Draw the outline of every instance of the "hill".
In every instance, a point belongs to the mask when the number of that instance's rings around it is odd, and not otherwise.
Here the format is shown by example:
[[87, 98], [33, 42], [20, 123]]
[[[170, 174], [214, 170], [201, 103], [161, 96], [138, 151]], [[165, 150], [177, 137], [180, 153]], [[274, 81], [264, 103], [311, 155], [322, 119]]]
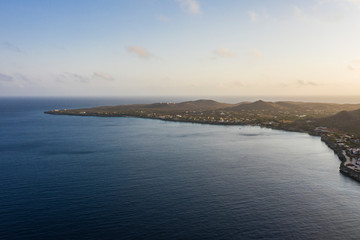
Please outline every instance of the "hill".
[[150, 104], [143, 107], [148, 108], [146, 109], [173, 111], [206, 111], [232, 107], [234, 106], [234, 104], [230, 104], [217, 102], [213, 100], [200, 99], [202, 100], [190, 101], [183, 102], [177, 103], [160, 103]]
[[322, 115], [331, 115], [344, 110], [350, 111], [353, 110], [360, 109], [360, 104], [346, 104], [324, 103], [319, 103], [297, 102], [284, 101], [274, 102], [267, 102], [260, 100], [255, 102], [239, 103], [238, 105], [231, 108], [229, 110], [240, 112], [243, 111], [255, 111], [278, 112], [284, 112], [284, 111], [292, 113], [298, 113], [305, 114], [308, 112], [316, 112]]
[[145, 112], [168, 113], [181, 113], [187, 111], [210, 111], [220, 109], [230, 108], [236, 105], [234, 104], [222, 103], [211, 100], [201, 99], [201, 100], [181, 102], [179, 103], [173, 103], [167, 102], [163, 103], [143, 104], [118, 105], [116, 106], [105, 106], [90, 108], [64, 110], [60, 111], [50, 111], [45, 113], [60, 114], [79, 114], [77, 113], [95, 114], [100, 115], [104, 113], [114, 113], [127, 114], [141, 111]]
[[342, 111], [332, 116], [331, 116], [324, 118], [318, 119], [317, 122], [320, 125], [326, 126], [331, 128], [335, 128], [345, 132], [347, 132], [355, 134], [360, 135], [360, 109], [352, 111]]
[[140, 111], [150, 113], [174, 113], [193, 112], [221, 110], [232, 112], [240, 114], [246, 112], [265, 112], [270, 115], [275, 115], [282, 112], [293, 114], [304, 114], [316, 117], [326, 117], [345, 110], [350, 111], [360, 109], [360, 104], [344, 104], [322, 103], [290, 102], [285, 101], [277, 102], [268, 102], [260, 100], [253, 102], [245, 102], [234, 104], [223, 103], [212, 100], [204, 99], [193, 101], [189, 101], [177, 103], [169, 103], [137, 104], [128, 105], [108, 106], [95, 107], [93, 108], [64, 110], [60, 111], [49, 111], [46, 113], [61, 114], [76, 114], [80, 113], [95, 114], [109, 113], [114, 114], [126, 114]]
[[273, 111], [280, 110], [281, 108], [281, 106], [280, 106], [275, 103], [262, 101], [263, 100], [258, 100], [258, 101], [250, 103], [241, 103], [236, 106], [231, 108], [232, 111], [258, 111], [262, 110], [269, 111]]

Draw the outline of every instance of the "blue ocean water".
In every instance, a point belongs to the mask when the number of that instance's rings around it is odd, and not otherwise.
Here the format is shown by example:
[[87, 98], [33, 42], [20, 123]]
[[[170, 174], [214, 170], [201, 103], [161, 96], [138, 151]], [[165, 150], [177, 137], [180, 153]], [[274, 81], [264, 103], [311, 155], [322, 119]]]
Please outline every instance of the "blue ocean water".
[[43, 111], [58, 108], [73, 108], [128, 103], [151, 102], [153, 99], [112, 99], [0, 98], [0, 239], [358, 239], [360, 235], [358, 228], [360, 217], [360, 184], [340, 174], [338, 170], [340, 162], [330, 149], [316, 137], [305, 134], [280, 131], [255, 127], [206, 125], [131, 118], [105, 118], [45, 115]]

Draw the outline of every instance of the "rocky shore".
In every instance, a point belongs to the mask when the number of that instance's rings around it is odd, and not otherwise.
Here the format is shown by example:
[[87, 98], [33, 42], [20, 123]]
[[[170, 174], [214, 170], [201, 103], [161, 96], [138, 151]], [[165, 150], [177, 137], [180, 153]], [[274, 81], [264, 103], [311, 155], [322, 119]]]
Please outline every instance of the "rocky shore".
[[330, 140], [330, 139], [325, 136], [321, 136], [321, 140], [331, 149], [333, 150], [336, 155], [337, 155], [341, 162], [339, 170], [341, 173], [355, 180], [360, 182], [360, 172], [357, 170], [352, 169], [346, 166], [345, 167], [346, 158], [343, 153], [343, 150], [336, 146], [336, 144]]
[[354, 170], [349, 168], [344, 165], [344, 162], [342, 162], [340, 166], [340, 172], [349, 177], [350, 177], [355, 180], [360, 182], [360, 172]]

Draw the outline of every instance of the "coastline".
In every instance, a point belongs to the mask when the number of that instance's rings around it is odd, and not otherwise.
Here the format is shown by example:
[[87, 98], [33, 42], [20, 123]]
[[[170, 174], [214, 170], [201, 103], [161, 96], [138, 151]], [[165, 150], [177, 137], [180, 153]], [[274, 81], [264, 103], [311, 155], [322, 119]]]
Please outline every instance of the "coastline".
[[243, 124], [227, 122], [216, 122], [202, 121], [179, 119], [164, 119], [156, 117], [140, 116], [135, 116], [123, 114], [119, 114], [111, 116], [107, 115], [97, 114], [89, 114], [65, 113], [50, 111], [46, 111], [45, 114], [58, 115], [84, 116], [97, 117], [130, 117], [148, 119], [167, 121], [174, 122], [181, 122], [201, 124], [217, 125], [228, 126], [258, 126], [271, 129], [292, 132], [308, 133], [311, 136], [316, 136], [320, 137], [320, 140], [326, 144], [338, 157], [341, 162], [339, 169], [340, 173], [341, 173], [359, 182], [360, 182], [360, 172], [350, 168], [345, 165], [346, 159], [341, 148], [338, 147], [336, 143], [332, 141], [329, 137], [320, 133], [313, 131], [309, 131], [298, 129], [291, 128], [290, 126], [277, 126], [277, 127], [269, 125], [253, 124]]
[[334, 151], [334, 152], [338, 157], [341, 162], [340, 165], [339, 169], [340, 173], [344, 174], [344, 175], [349, 177], [359, 182], [360, 182], [360, 172], [357, 171], [346, 166], [345, 167], [346, 158], [343, 153], [342, 150], [335, 146], [335, 144], [327, 138], [322, 136], [321, 137], [321, 141], [323, 141], [328, 147]]

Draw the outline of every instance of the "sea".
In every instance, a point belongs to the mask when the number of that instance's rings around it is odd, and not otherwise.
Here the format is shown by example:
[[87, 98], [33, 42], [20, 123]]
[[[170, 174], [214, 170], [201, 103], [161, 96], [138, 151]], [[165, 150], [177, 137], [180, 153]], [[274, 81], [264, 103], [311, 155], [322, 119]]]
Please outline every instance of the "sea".
[[157, 99], [125, 98], [0, 98], [0, 239], [12, 240], [41, 239], [151, 239], [341, 239], [360, 239], [360, 184], [339, 172], [340, 160], [319, 138], [302, 133], [289, 132], [250, 126], [226, 126], [171, 122], [150, 119], [65, 116], [43, 114], [46, 110], [149, 102], [153, 102]]

